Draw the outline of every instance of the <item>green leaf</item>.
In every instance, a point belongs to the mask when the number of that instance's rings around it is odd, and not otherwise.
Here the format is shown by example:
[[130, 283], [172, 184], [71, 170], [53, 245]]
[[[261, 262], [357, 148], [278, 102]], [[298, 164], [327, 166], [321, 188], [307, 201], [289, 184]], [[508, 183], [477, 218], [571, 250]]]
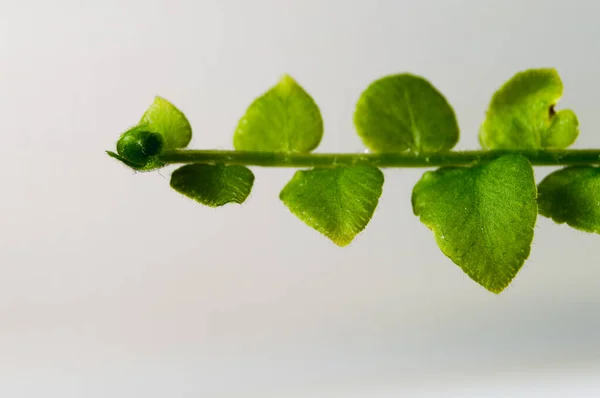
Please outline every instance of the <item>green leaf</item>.
[[378, 168], [369, 166], [355, 166], [351, 167], [325, 168], [297, 171], [291, 180], [280, 193], [280, 198], [293, 214], [306, 224], [319, 232], [341, 247], [350, 244], [358, 233], [364, 229], [372, 217], [382, 193], [382, 188], [384, 181], [384, 175]]
[[236, 150], [306, 153], [315, 149], [321, 141], [323, 134], [323, 120], [319, 109], [311, 96], [290, 76], [286, 75], [280, 79], [279, 83], [252, 102], [245, 114], [240, 120], [234, 135], [234, 146]]
[[479, 139], [483, 149], [540, 149], [544, 148], [557, 149], [566, 148], [575, 141], [579, 133], [579, 125], [578, 118], [572, 110], [563, 110], [556, 112], [554, 108], [562, 96], [563, 92], [563, 84], [557, 71], [552, 68], [542, 68], [529, 70], [518, 73], [502, 86], [493, 96], [488, 108], [485, 120], [480, 130]]
[[499, 293], [508, 286], [529, 255], [537, 215], [536, 188], [532, 166], [525, 157], [518, 155], [506, 155], [488, 163], [469, 167], [450, 167], [426, 172], [414, 188], [412, 196], [413, 211], [427, 227], [433, 230], [437, 244], [445, 255], [461, 268], [468, 276], [491, 292]]
[[251, 170], [244, 166], [239, 165], [203, 164], [190, 164], [181, 167], [174, 171], [171, 176], [170, 186], [179, 193], [204, 205], [211, 207], [218, 207], [230, 203], [242, 204], [246, 200], [250, 193], [254, 182], [254, 175]]
[[162, 97], [156, 96], [154, 101], [141, 118], [140, 125], [145, 125], [147, 130], [162, 134], [165, 140], [165, 149], [185, 148], [191, 140], [192, 136], [192, 128], [187, 118], [181, 111], [168, 101]]
[[559, 170], [548, 175], [538, 186], [538, 193], [539, 214], [551, 219], [560, 224], [564, 223], [576, 229], [587, 232], [600, 233], [600, 168], [589, 166], [573, 166]]
[[431, 153], [440, 152], [452, 149], [459, 140], [459, 127], [454, 111], [443, 95], [430, 83], [423, 78], [409, 74], [398, 74], [382, 78], [372, 83], [362, 94], [357, 102], [354, 118], [354, 123], [358, 134], [368, 148], [376, 152], [396, 152]]
[[163, 151], [164, 145], [164, 137], [158, 133], [147, 131], [146, 125], [139, 125], [133, 127], [122, 134], [117, 143], [117, 154], [111, 151], [107, 151], [108, 155], [122, 162], [137, 171], [150, 171], [155, 170], [164, 166], [164, 162], [162, 162], [158, 159], [158, 155]]

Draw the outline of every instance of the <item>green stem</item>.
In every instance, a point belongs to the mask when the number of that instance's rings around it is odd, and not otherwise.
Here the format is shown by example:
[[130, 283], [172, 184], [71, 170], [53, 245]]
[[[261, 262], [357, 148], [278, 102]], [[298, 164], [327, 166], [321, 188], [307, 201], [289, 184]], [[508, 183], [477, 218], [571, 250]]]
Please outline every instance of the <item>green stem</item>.
[[213, 163], [268, 167], [290, 167], [294, 168], [313, 167], [328, 167], [358, 165], [369, 165], [384, 168], [409, 168], [468, 165], [481, 161], [488, 161], [509, 154], [519, 154], [528, 158], [532, 165], [539, 166], [561, 166], [595, 164], [600, 164], [600, 149], [587, 149], [585, 150], [550, 150], [528, 151], [457, 151], [427, 155], [423, 154], [419, 155], [404, 153], [378, 153], [362, 154], [320, 153], [306, 154], [217, 150], [168, 150], [159, 155], [160, 160], [167, 163]]

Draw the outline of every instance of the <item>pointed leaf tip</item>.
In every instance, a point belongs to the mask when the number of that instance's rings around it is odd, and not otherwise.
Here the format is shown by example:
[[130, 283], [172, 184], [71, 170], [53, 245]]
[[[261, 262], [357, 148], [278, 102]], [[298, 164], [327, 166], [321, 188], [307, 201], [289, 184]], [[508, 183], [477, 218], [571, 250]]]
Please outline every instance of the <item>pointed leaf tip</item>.
[[384, 181], [384, 174], [378, 168], [369, 166], [353, 166], [355, 167], [319, 168], [297, 171], [292, 179], [283, 189], [280, 194], [280, 198], [286, 207], [303, 222], [328, 238], [337, 245], [341, 247], [347, 246], [353, 241], [357, 234], [364, 230], [374, 213], [381, 195]]
[[156, 96], [153, 102], [145, 112], [140, 121], [140, 125], [145, 125], [147, 130], [161, 134], [165, 140], [165, 149], [186, 148], [192, 137], [192, 129], [190, 124], [183, 112], [170, 102], [162, 97]]
[[312, 97], [289, 75], [284, 75], [277, 84], [252, 102], [239, 122], [234, 135], [234, 146], [236, 150], [305, 153], [310, 152], [318, 146], [322, 138], [324, 129], [322, 117], [319, 109]]
[[414, 214], [420, 218], [421, 222], [433, 231], [439, 248], [472, 279], [491, 292], [500, 293], [511, 283], [529, 255], [537, 213], [536, 188], [532, 166], [527, 159], [519, 155], [507, 155], [485, 164], [468, 167], [443, 168], [425, 173], [413, 190], [412, 201]]

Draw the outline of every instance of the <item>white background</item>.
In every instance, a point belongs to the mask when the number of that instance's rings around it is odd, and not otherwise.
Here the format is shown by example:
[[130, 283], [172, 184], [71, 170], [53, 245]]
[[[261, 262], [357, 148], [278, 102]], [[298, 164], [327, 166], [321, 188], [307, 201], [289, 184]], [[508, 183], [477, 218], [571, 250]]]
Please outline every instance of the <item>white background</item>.
[[[187, 114], [194, 128], [193, 148], [232, 149], [232, 132], [248, 104], [287, 72], [297, 79], [320, 104], [327, 128], [319, 152], [360, 152], [364, 149], [352, 126], [352, 113], [359, 94], [373, 80], [391, 73], [410, 72], [427, 77], [453, 103], [463, 132], [458, 149], [477, 149], [477, 131], [492, 93], [515, 72], [532, 67], [556, 66], [564, 79], [565, 93], [559, 107], [572, 107], [579, 115], [582, 132], [573, 148], [600, 147], [599, 77], [600, 2], [592, 0], [436, 0], [343, 1], [339, 0], [252, 0], [26, 1], [0, 0], [0, 303], [0, 397], [36, 397], [433, 397], [600, 396], [600, 239], [539, 218], [531, 257], [511, 286], [499, 296], [493, 295], [470, 280], [437, 249], [431, 232], [412, 215], [410, 195], [423, 170], [388, 170], [380, 207], [368, 227], [349, 247], [340, 249], [295, 218], [278, 200], [278, 194], [294, 170], [255, 168], [256, 185], [246, 205], [207, 209], [173, 192], [168, 185], [169, 171], [137, 175], [105, 155], [123, 130], [136, 123], [155, 95], [167, 97]], [[538, 179], [552, 169], [537, 168]]]

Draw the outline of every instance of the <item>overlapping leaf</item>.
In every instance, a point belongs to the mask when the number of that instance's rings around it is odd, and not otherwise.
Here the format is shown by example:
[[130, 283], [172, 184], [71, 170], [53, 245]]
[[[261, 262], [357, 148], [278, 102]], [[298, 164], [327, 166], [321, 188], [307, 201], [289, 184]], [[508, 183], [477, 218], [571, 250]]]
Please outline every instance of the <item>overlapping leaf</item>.
[[164, 98], [157, 96], [143, 115], [139, 123], [122, 134], [117, 144], [117, 153], [107, 151], [108, 155], [122, 162], [128, 166], [138, 171], [152, 171], [164, 167], [164, 162], [160, 161], [159, 156], [163, 150], [168, 149], [185, 148], [189, 143], [192, 136], [192, 128], [186, 116], [176, 107]]
[[177, 107], [167, 100], [157, 95], [153, 102], [145, 112], [140, 120], [139, 124], [145, 126], [146, 130], [158, 133], [164, 136], [164, 149], [185, 148], [189, 143], [192, 137], [192, 128], [186, 116]]

